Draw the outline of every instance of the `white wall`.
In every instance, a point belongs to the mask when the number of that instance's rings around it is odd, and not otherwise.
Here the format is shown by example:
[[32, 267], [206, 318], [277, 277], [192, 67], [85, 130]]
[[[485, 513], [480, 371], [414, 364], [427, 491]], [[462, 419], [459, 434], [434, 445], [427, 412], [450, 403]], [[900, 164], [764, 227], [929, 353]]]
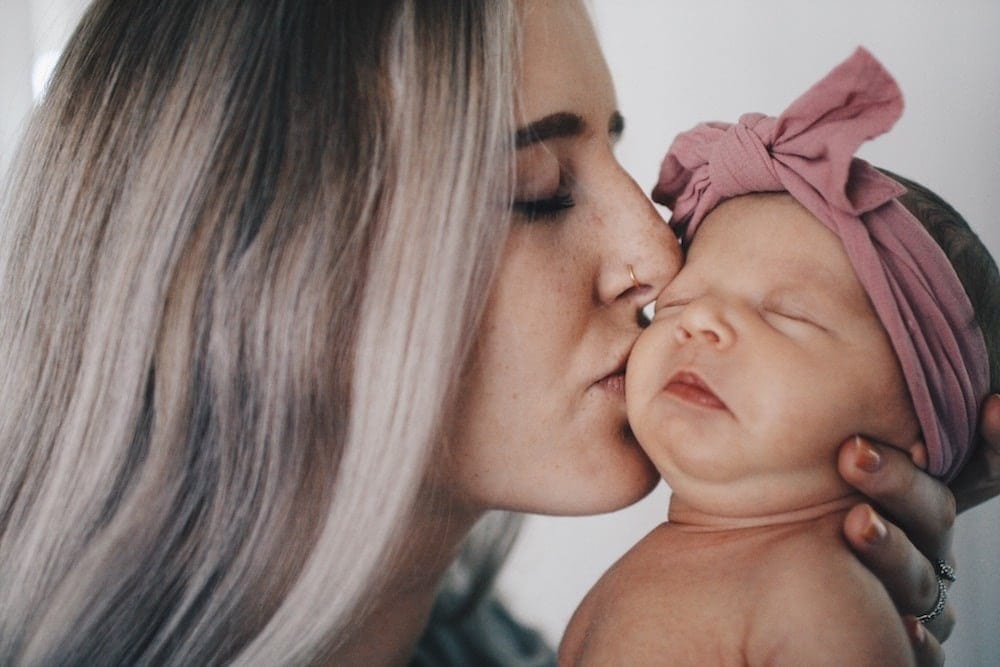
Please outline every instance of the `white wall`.
[[0, 173], [4, 170], [17, 139], [23, 118], [31, 103], [31, 67], [33, 47], [30, 30], [31, 22], [28, 4], [12, 0], [0, 0]]
[[0, 174], [8, 163], [33, 102], [34, 95], [41, 89], [47, 74], [55, 64], [55, 59], [88, 4], [88, 0], [0, 0]]
[[[628, 126], [618, 156], [645, 188], [653, 187], [662, 157], [674, 134], [704, 120], [734, 121], [743, 111], [777, 113], [860, 44], [872, 50], [896, 76], [906, 97], [907, 111], [892, 132], [862, 150], [862, 157], [929, 185], [963, 213], [994, 253], [1000, 258], [1000, 66], [1000, 4], [994, 0], [935, 1], [927, 0], [841, 0], [823, 3], [794, 0], [725, 1], [720, 0], [590, 0]], [[500, 589], [522, 617], [535, 621], [555, 642], [581, 596], [606, 567], [665, 516], [668, 492], [662, 488], [635, 507], [609, 516], [578, 519], [531, 517], [500, 582]], [[949, 665], [1000, 665], [1000, 500], [960, 516], [955, 538], [961, 578], [952, 591], [960, 622], [946, 646]]]

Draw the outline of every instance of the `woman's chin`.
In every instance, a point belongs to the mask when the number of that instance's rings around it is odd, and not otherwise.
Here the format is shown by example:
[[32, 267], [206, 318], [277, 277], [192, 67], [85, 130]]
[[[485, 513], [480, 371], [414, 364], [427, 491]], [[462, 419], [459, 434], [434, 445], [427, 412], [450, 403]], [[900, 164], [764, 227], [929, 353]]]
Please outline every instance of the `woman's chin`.
[[479, 511], [496, 509], [550, 515], [578, 516], [606, 513], [624, 508], [642, 499], [653, 490], [661, 479], [659, 473], [624, 423], [619, 423], [603, 437], [595, 437], [593, 427], [550, 442], [544, 447], [534, 447], [527, 451], [505, 456], [479, 457], [460, 460], [458, 469], [443, 479], [461, 479], [457, 496]]
[[661, 480], [658, 471], [639, 449], [639, 455], [627, 461], [617, 461], [596, 474], [580, 474], [571, 479], [554, 479], [540, 483], [531, 501], [513, 509], [538, 514], [565, 516], [583, 516], [607, 513], [619, 510], [638, 502], [654, 490]]
[[655, 468], [650, 467], [650, 474], [623, 485], [614, 493], [609, 493], [597, 503], [578, 513], [582, 515], [601, 514], [621, 510], [638, 502], [650, 494], [660, 482], [661, 478]]

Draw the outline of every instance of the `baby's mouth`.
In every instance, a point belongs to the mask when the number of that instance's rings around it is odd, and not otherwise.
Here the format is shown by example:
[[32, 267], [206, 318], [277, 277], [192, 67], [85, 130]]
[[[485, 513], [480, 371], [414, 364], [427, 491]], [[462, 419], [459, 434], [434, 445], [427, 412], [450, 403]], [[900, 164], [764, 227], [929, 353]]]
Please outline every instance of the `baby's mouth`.
[[672, 376], [665, 386], [664, 391], [680, 399], [698, 406], [711, 409], [728, 410], [727, 406], [718, 397], [701, 377], [691, 371], [680, 371]]

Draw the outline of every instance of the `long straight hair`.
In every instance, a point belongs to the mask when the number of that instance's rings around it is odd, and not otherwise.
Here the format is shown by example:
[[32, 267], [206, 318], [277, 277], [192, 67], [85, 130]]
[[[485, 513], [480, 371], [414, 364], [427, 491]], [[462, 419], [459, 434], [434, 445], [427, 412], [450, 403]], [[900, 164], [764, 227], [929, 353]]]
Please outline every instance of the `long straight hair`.
[[365, 597], [378, 585], [434, 453], [509, 227], [516, 30], [513, 2], [425, 0], [95, 0], [71, 39], [15, 161], [0, 221], [0, 660], [5, 664], [302, 664], [320, 659], [344, 638]]

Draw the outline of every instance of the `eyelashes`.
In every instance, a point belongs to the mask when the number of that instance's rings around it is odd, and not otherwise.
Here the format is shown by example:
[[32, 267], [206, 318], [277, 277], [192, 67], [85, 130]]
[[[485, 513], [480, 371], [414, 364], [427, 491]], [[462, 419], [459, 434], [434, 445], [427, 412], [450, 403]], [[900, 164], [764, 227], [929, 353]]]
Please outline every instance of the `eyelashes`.
[[557, 218], [565, 211], [573, 207], [576, 203], [569, 192], [557, 192], [555, 195], [541, 199], [513, 202], [512, 207], [514, 212], [530, 221], [537, 220], [549, 220]]
[[781, 311], [773, 310], [769, 312], [787, 322], [800, 325], [804, 325], [829, 333], [829, 329], [812, 316], [795, 312]]

